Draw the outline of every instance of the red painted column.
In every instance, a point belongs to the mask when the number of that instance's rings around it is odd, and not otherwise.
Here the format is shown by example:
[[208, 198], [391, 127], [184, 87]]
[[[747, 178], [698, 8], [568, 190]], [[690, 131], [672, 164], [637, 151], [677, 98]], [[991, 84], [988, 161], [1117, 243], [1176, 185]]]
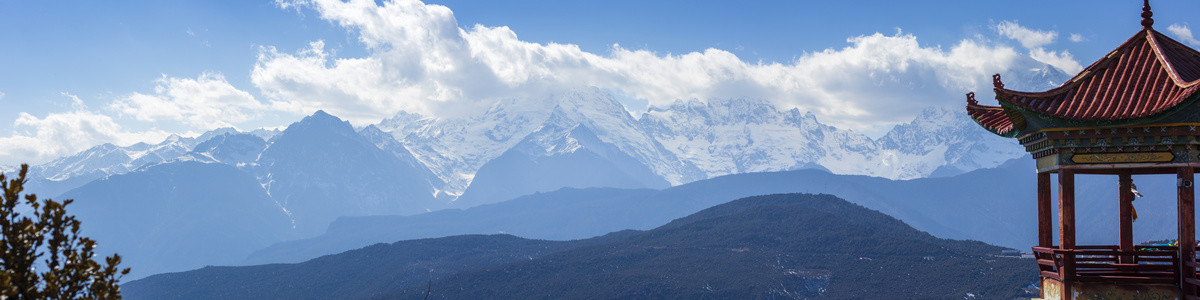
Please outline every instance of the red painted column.
[[1050, 173], [1037, 173], [1037, 189], [1038, 235], [1038, 246], [1045, 247], [1051, 247], [1054, 245], [1053, 234], [1054, 227], [1052, 217], [1052, 194]]
[[1075, 243], [1075, 232], [1074, 179], [1074, 171], [1067, 168], [1062, 168], [1059, 171], [1059, 242], [1060, 249], [1074, 249]]
[[1179, 168], [1177, 173], [1178, 197], [1178, 213], [1179, 235], [1178, 239], [1180, 275], [1180, 287], [1185, 295], [1196, 296], [1196, 288], [1188, 281], [1196, 279], [1195, 258], [1195, 222], [1194, 199], [1195, 195], [1194, 182], [1194, 169], [1190, 166]]
[[[1053, 232], [1054, 228], [1053, 221], [1051, 179], [1051, 173], [1047, 172], [1037, 173], [1037, 205], [1038, 227], [1038, 247], [1054, 247], [1054, 237]], [[1039, 264], [1039, 271], [1054, 271], [1053, 268], [1046, 267]], [[1043, 292], [1042, 297], [1045, 297], [1045, 288], [1043, 280], [1039, 279], [1039, 286], [1041, 286]], [[1043, 254], [1034, 254], [1038, 259], [1049, 258], [1040, 256]]]
[[[1132, 192], [1132, 185], [1131, 172], [1124, 171], [1119, 174], [1119, 238], [1121, 251], [1130, 252], [1134, 251], [1132, 231], [1133, 216], [1132, 214], [1133, 208], [1132, 203], [1134, 196]], [[1130, 255], [1123, 255], [1119, 258], [1121, 263], [1133, 263], [1133, 257]]]
[[[1059, 248], [1065, 250], [1073, 250], [1075, 247], [1075, 225], [1074, 172], [1072, 169], [1063, 167], [1059, 171]], [[1074, 281], [1075, 271], [1075, 260], [1074, 253], [1070, 252], [1065, 252], [1063, 256], [1060, 274], [1064, 282], [1062, 291], [1066, 296], [1072, 293], [1071, 285]]]

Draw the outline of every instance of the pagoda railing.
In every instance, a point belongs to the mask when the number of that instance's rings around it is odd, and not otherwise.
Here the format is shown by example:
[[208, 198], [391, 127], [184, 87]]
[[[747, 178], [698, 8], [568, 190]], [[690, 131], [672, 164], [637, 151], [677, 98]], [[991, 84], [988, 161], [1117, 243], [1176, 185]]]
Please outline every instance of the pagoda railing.
[[[1200, 259], [1196, 259], [1185, 263], [1183, 270], [1187, 271], [1196, 272], [1198, 276], [1200, 276], [1200, 272], [1197, 272], [1197, 268], [1200, 267]], [[1184, 284], [1192, 286], [1191, 291], [1200, 291], [1200, 281], [1195, 277], [1190, 278], [1185, 278]], [[1183, 299], [1188, 300], [1196, 300], [1200, 299], [1200, 294], [1194, 293], [1186, 296], [1186, 288], [1185, 293]]]
[[[1177, 248], [1170, 246], [1135, 246], [1136, 250], [1125, 251], [1116, 246], [1077, 246], [1073, 249], [1062, 249], [1047, 247], [1033, 247], [1033, 252], [1040, 270], [1041, 275], [1063, 281], [1086, 282], [1103, 282], [1177, 285], [1179, 281], [1178, 270], [1179, 270]], [[1193, 265], [1192, 272], [1196, 272]]]

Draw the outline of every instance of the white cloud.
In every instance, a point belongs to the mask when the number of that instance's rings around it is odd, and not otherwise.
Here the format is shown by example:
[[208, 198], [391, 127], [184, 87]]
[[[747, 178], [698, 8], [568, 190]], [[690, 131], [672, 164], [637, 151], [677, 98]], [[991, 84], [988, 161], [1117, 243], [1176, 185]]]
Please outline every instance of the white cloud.
[[1193, 35], [1188, 25], [1184, 24], [1171, 24], [1166, 30], [1170, 32], [1178, 39], [1189, 44], [1196, 45], [1200, 45], [1200, 40], [1197, 40]]
[[[1013, 21], [1003, 21], [993, 27], [1000, 35], [1016, 41], [1029, 51], [1029, 57], [1039, 62], [1048, 64], [1064, 71], [1069, 74], [1077, 73], [1083, 69], [1082, 65], [1076, 61], [1068, 51], [1064, 50], [1060, 52], [1048, 50], [1043, 47], [1054, 42], [1058, 35], [1057, 32], [1050, 30], [1037, 30], [1024, 27]], [[1082, 36], [1074, 33], [1069, 35], [1068, 39], [1074, 42], [1080, 42], [1086, 39]]]
[[250, 94], [234, 87], [226, 81], [223, 75], [216, 73], [204, 73], [195, 78], [176, 78], [164, 76], [158, 80], [153, 94], [136, 93], [117, 99], [109, 105], [110, 109], [143, 121], [176, 121], [195, 128], [206, 130], [233, 126], [237, 123], [252, 120], [269, 108]]
[[1087, 41], [1085, 37], [1080, 34], [1076, 33], [1071, 33], [1068, 38], [1071, 42], [1073, 42], [1077, 43]]
[[1054, 51], [1048, 51], [1043, 48], [1037, 48], [1030, 50], [1030, 57], [1038, 61], [1055, 67], [1069, 74], [1076, 74], [1082, 71], [1083, 66], [1073, 58], [1069, 51], [1064, 50], [1060, 52]]
[[60, 92], [60, 94], [70, 99], [71, 99], [71, 108], [78, 111], [81, 110], [86, 110], [87, 108], [86, 104], [77, 96], [66, 92]]
[[1019, 42], [1024, 48], [1031, 49], [1042, 47], [1053, 43], [1057, 36], [1057, 32], [1051, 31], [1034, 30], [1024, 27], [1013, 21], [1003, 21], [995, 26], [995, 30], [1001, 35]]
[[5, 93], [1, 92], [0, 93], [0, 99], [3, 99], [5, 95]]
[[[803, 54], [794, 61], [783, 63], [747, 63], [729, 51], [714, 49], [682, 54], [665, 54], [613, 46], [607, 55], [584, 52], [577, 45], [532, 43], [520, 40], [510, 28], [477, 25], [461, 29], [449, 8], [411, 0], [373, 1], [314, 0], [310, 1], [280, 1], [281, 8], [312, 8], [325, 20], [354, 31], [370, 53], [364, 57], [340, 58], [330, 54], [320, 40], [292, 54], [272, 47], [264, 47], [252, 72], [252, 82], [264, 92], [272, 108], [304, 114], [320, 108], [356, 121], [376, 121], [402, 110], [437, 115], [450, 114], [499, 98], [520, 98], [561, 88], [592, 86], [618, 91], [660, 106], [677, 99], [708, 99], [738, 97], [755, 97], [772, 100], [778, 105], [816, 112], [823, 121], [856, 129], [868, 129], [905, 120], [927, 105], [957, 104], [965, 90], [990, 90], [990, 74], [1007, 70], [1019, 59], [1029, 60], [1010, 47], [966, 39], [944, 50], [941, 46], [921, 45], [913, 34], [873, 34], [849, 38], [847, 47]], [[1066, 52], [1048, 57], [1071, 59]], [[1045, 45], [1034, 38], [1031, 45]]]
[[107, 143], [126, 145], [142, 142], [162, 141], [169, 133], [157, 130], [137, 132], [126, 131], [110, 117], [86, 111], [75, 111], [64, 113], [51, 113], [41, 119], [27, 113], [21, 113], [13, 125], [15, 133], [8, 137], [0, 137], [0, 165], [13, 165], [21, 163], [41, 163], [59, 157], [76, 153], [98, 144]]

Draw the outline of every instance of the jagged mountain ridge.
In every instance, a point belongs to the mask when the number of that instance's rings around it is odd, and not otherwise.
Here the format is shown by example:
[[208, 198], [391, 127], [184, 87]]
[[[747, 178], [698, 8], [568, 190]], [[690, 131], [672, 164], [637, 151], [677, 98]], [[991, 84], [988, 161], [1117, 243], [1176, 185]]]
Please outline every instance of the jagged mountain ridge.
[[[957, 108], [932, 107], [925, 110], [911, 122], [898, 125], [881, 138], [872, 139], [862, 134], [820, 123], [813, 114], [794, 109], [782, 110], [765, 100], [750, 98], [677, 101], [670, 105], [651, 108], [636, 118], [608, 93], [594, 87], [535, 100], [500, 99], [485, 113], [438, 119], [403, 112], [378, 124], [378, 128], [391, 134], [445, 183], [448, 194], [460, 194], [472, 184], [480, 168], [517, 146], [524, 138], [555, 122], [565, 119], [593, 130], [600, 140], [636, 159], [672, 185], [729, 174], [814, 168], [828, 170], [838, 174], [865, 175], [896, 179], [949, 176], [977, 169], [997, 166], [1004, 161], [1025, 154], [1019, 145], [984, 131]], [[1029, 90], [1050, 89], [1070, 76], [1051, 66], [1034, 62], [1024, 62], [1012, 69], [1012, 86]], [[542, 145], [547, 153], [573, 148], [568, 144]]]
[[249, 134], [266, 141], [280, 132], [278, 130], [260, 129], [242, 133], [233, 128], [220, 128], [203, 133], [196, 137], [184, 137], [177, 135], [172, 135], [157, 144], [139, 143], [123, 147], [108, 143], [95, 146], [73, 155], [62, 157], [43, 164], [31, 166], [29, 188], [47, 196], [55, 196], [106, 176], [124, 174], [150, 166], [180, 160], [216, 161], [211, 155], [197, 155], [193, 151], [196, 146], [217, 137], [229, 134]]
[[665, 188], [671, 186], [668, 182], [654, 173], [651, 169], [613, 144], [603, 141], [589, 125], [576, 123], [556, 112], [545, 126], [530, 135], [499, 157], [490, 161], [479, 169], [472, 183], [459, 199], [454, 202], [455, 207], [469, 207], [482, 204], [493, 203], [540, 192], [548, 192], [564, 188], [610, 187], [625, 188]]
[[[683, 163], [642, 130], [636, 119], [610, 94], [595, 88], [563, 92], [538, 99], [502, 99], [480, 114], [445, 118], [427, 117], [404, 112], [378, 123], [377, 127], [391, 134], [406, 147], [444, 182], [449, 193], [459, 195], [468, 188], [481, 167], [512, 149], [532, 134], [555, 122], [587, 126], [603, 142], [611, 144], [627, 155], [635, 158], [673, 185], [703, 179], [694, 167]], [[571, 145], [545, 145], [548, 153], [569, 149]]]

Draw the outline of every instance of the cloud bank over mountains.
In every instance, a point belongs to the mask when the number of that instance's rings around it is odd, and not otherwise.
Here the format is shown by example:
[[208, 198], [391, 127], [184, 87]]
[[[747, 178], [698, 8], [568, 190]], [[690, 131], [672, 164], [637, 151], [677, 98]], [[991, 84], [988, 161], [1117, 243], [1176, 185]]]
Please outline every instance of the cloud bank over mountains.
[[[96, 110], [77, 110], [43, 116], [21, 115], [11, 136], [0, 138], [0, 165], [46, 161], [101, 143], [157, 142], [173, 132], [159, 128], [189, 128], [192, 133], [223, 127], [245, 127], [265, 115], [303, 116], [322, 109], [360, 125], [374, 123], [403, 111], [437, 117], [479, 114], [500, 99], [538, 99], [554, 93], [591, 86], [617, 92], [651, 106], [665, 106], [682, 99], [704, 101], [739, 98], [764, 99], [781, 108], [811, 112], [823, 123], [867, 133], [882, 133], [895, 124], [908, 121], [928, 106], [958, 106], [965, 91], [985, 92], [990, 88], [990, 74], [1018, 72], [1044, 62], [1071, 73], [1081, 68], [1068, 51], [1049, 50], [1058, 37], [1058, 32], [1025, 28], [1007, 20], [992, 28], [1000, 39], [975, 36], [948, 46], [922, 44], [912, 32], [874, 33], [847, 38], [845, 47], [802, 53], [790, 62], [746, 62], [730, 51], [712, 48], [690, 53], [663, 53], [613, 44], [608, 53], [587, 53], [574, 44], [524, 42], [509, 26], [460, 25], [449, 7], [412, 0], [371, 1], [367, 0], [279, 0], [275, 3], [282, 9], [315, 16], [350, 31], [367, 50], [361, 57], [341, 57], [317, 39], [301, 50], [261, 46], [255, 64], [249, 67], [251, 87], [235, 87], [219, 72], [205, 72], [193, 78], [164, 75], [156, 80], [153, 91], [129, 93]], [[1029, 52], [1023, 54], [1007, 40], [1012, 39]], [[634, 112], [644, 111], [644, 107], [627, 107]]]
[[238, 89], [229, 84], [221, 73], [201, 73], [197, 78], [176, 78], [164, 76], [157, 80], [153, 94], [134, 93], [116, 100], [109, 105], [108, 109], [124, 116], [130, 116], [140, 121], [157, 122], [180, 122], [196, 129], [209, 130], [226, 127], [254, 119], [263, 111], [269, 109], [267, 105], [259, 101], [249, 93]]
[[7, 166], [26, 162], [33, 163], [42, 162], [59, 157], [70, 155], [99, 144], [108, 143], [127, 145], [149, 140], [161, 141], [171, 134], [161, 130], [135, 131], [124, 128], [109, 116], [89, 111], [78, 110], [64, 113], [54, 113], [42, 118], [22, 112], [15, 122], [13, 135], [8, 137], [0, 137], [0, 165]]
[[834, 126], [865, 130], [902, 121], [928, 105], [943, 105], [966, 90], [983, 88], [992, 73], [1006, 71], [1023, 57], [1012, 47], [985, 41], [963, 40], [947, 48], [920, 44], [915, 35], [898, 32], [889, 35], [878, 33], [847, 38], [847, 47], [800, 54], [794, 61], [784, 63], [746, 62], [727, 50], [713, 49], [681, 54], [659, 53], [613, 45], [608, 54], [588, 53], [574, 45], [532, 43], [521, 40], [511, 28], [479, 25], [460, 27], [449, 8], [412, 1], [392, 1], [379, 4], [373, 1], [314, 1], [278, 1], [282, 7], [314, 11], [323, 19], [353, 31], [370, 52], [366, 57], [341, 58], [331, 56], [320, 41], [293, 53], [265, 47], [253, 71], [253, 83], [274, 101], [287, 102], [296, 114], [322, 108], [354, 120], [376, 120], [402, 110], [431, 115], [456, 114], [468, 107], [485, 107], [497, 98], [528, 98], [533, 95], [589, 86], [621, 91], [658, 107], [680, 99], [710, 100], [743, 97], [768, 99], [783, 107], [812, 111]]

